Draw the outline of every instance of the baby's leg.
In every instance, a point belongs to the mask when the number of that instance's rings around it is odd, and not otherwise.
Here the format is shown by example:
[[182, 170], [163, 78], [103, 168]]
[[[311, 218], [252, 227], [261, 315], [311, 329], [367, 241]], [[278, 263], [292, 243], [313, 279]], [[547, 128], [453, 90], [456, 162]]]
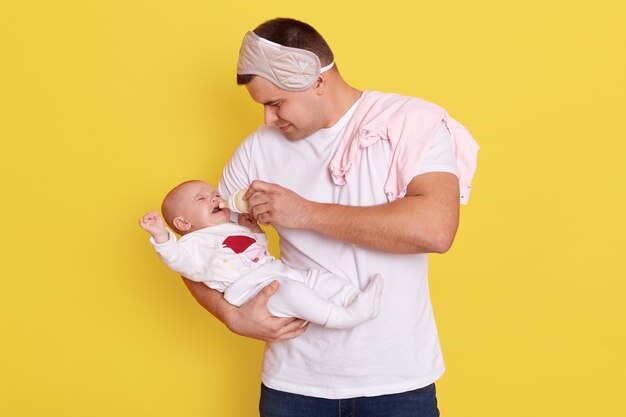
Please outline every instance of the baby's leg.
[[326, 323], [326, 327], [333, 328], [347, 328], [352, 327], [377, 316], [379, 312], [382, 292], [383, 280], [381, 275], [377, 274], [371, 278], [366, 288], [347, 306], [343, 308], [333, 308]]
[[374, 317], [378, 314], [382, 288], [382, 278], [379, 274], [371, 279], [365, 290], [357, 295], [352, 303], [345, 307], [335, 304], [325, 299], [301, 282], [285, 278], [279, 278], [280, 286], [276, 294], [271, 297], [266, 305], [271, 314], [278, 317], [296, 317], [331, 328], [350, 328]]
[[305, 284], [312, 289], [318, 294], [325, 299], [332, 301], [336, 304], [343, 306], [349, 305], [361, 291], [361, 290], [345, 278], [317, 269], [311, 269], [305, 272]]
[[269, 311], [273, 316], [280, 317], [296, 317], [324, 326], [328, 320], [334, 305], [320, 296], [302, 282], [285, 278], [278, 278], [280, 285], [278, 291], [268, 300], [267, 307]]

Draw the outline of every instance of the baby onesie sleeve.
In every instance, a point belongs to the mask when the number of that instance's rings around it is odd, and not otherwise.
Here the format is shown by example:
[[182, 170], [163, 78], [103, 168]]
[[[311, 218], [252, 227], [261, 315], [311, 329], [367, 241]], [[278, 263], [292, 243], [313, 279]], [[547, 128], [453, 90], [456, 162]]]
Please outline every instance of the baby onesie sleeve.
[[204, 280], [203, 274], [206, 272], [206, 268], [199, 259], [192, 246], [178, 241], [172, 231], [168, 229], [169, 240], [160, 244], [155, 242], [151, 236], [150, 241], [162, 261], [172, 270], [194, 281], [200, 282]]
[[262, 232], [263, 233], [254, 233], [256, 239], [258, 243], [267, 249], [268, 247], [268, 241], [266, 233]]

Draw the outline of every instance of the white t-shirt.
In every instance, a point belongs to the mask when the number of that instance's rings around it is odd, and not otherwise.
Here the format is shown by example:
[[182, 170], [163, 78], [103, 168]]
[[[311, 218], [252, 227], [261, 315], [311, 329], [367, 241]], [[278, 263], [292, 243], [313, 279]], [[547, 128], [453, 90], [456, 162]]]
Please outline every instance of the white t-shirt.
[[[265, 385], [276, 390], [317, 397], [334, 399], [397, 393], [423, 387], [437, 380], [445, 370], [429, 295], [426, 254], [391, 254], [361, 247], [326, 237], [311, 231], [276, 228], [280, 236], [281, 260], [289, 266], [300, 269], [318, 268], [345, 277], [362, 289], [373, 274], [379, 273], [385, 278], [379, 317], [348, 330], [332, 330], [311, 324], [305, 333], [294, 339], [266, 344], [261, 378]], [[357, 156], [346, 185], [336, 186], [331, 179], [328, 167], [342, 138], [346, 126], [359, 101], [332, 127], [321, 130], [306, 138], [296, 141], [288, 141], [277, 128], [261, 127], [242, 142], [225, 168], [219, 187], [220, 194], [226, 198], [235, 191], [246, 187], [256, 179], [281, 185], [312, 201], [357, 206], [369, 206], [387, 203], [383, 187], [386, 180], [391, 156], [388, 141], [381, 140], [365, 149]], [[439, 171], [456, 173], [456, 165], [450, 136], [443, 122], [417, 174]]]

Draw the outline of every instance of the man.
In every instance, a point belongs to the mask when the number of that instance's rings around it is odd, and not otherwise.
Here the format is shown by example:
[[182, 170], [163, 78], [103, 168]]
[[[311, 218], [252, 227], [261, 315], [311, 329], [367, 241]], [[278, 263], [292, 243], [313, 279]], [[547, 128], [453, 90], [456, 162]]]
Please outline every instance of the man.
[[438, 416], [434, 382], [445, 372], [429, 295], [427, 276], [427, 252], [444, 253], [451, 247], [459, 222], [459, 200], [466, 201], [478, 147], [466, 131], [441, 108], [417, 99], [356, 90], [344, 81], [336, 67], [331, 49], [317, 31], [303, 22], [283, 18], [267, 21], [245, 36], [238, 61], [238, 83], [245, 85], [252, 99], [264, 107], [265, 125], [242, 142], [225, 169], [219, 189], [224, 197], [250, 185], [247, 195], [252, 214], [263, 224], [275, 226], [280, 236], [282, 261], [299, 269], [320, 268], [345, 277], [362, 288], [369, 277], [378, 272], [385, 278], [379, 316], [351, 330], [329, 330], [294, 319], [271, 318], [265, 305], [278, 286], [272, 283], [239, 309], [227, 304], [220, 294], [188, 280], [184, 280], [197, 301], [237, 334], [268, 341], [262, 370], [261, 416], [325, 417], [356, 414], [363, 416]]

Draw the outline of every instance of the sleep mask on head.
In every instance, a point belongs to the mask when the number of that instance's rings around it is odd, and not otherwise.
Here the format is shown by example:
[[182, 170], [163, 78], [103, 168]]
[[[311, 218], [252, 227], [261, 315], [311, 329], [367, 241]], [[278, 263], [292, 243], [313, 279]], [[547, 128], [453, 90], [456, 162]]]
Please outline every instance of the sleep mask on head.
[[320, 74], [334, 67], [334, 61], [322, 68], [318, 55], [310, 51], [298, 48], [287, 47], [260, 37], [250, 30], [245, 36], [240, 49], [237, 70], [238, 75], [258, 75], [268, 80], [281, 89], [296, 92], [304, 91], [312, 87]]

